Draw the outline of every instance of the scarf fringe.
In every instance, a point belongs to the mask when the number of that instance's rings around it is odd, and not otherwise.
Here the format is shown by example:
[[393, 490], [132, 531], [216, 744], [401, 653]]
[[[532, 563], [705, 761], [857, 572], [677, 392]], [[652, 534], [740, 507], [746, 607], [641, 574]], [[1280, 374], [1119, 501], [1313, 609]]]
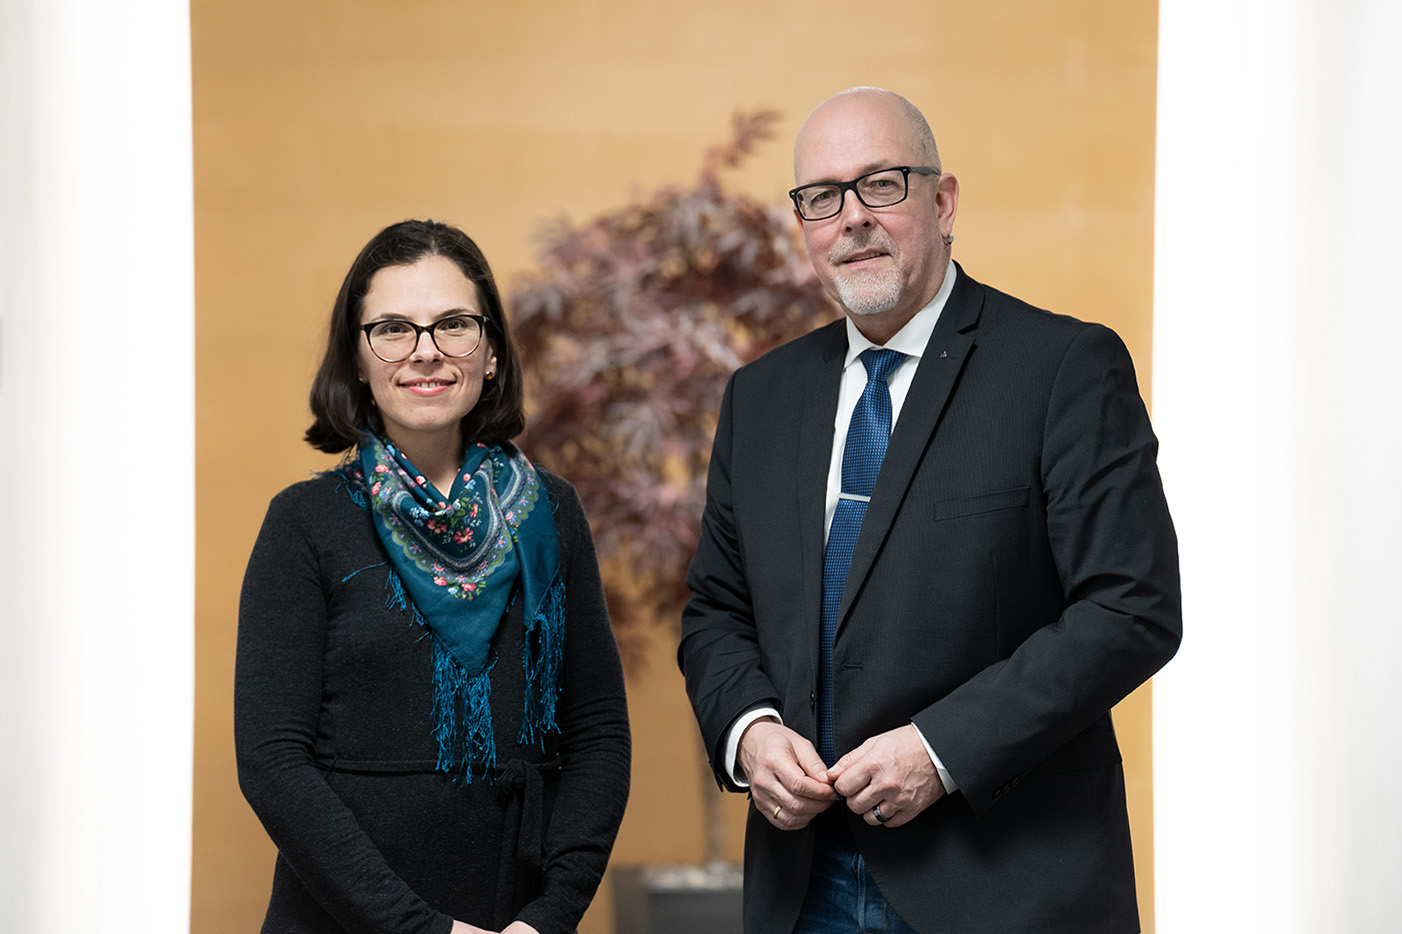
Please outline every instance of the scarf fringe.
[[525, 620], [526, 635], [522, 661], [526, 682], [524, 710], [518, 742], [522, 744], [538, 742], [543, 746], [546, 734], [559, 732], [556, 713], [560, 681], [559, 677], [563, 656], [563, 638], [565, 623], [565, 588], [558, 574], [550, 585], [540, 607]]
[[490, 664], [475, 676], [468, 675], [454, 657], [434, 637], [434, 676], [433, 733], [438, 745], [437, 770], [450, 773], [457, 771], [467, 785], [473, 781], [472, 762], [481, 763], [483, 777], [494, 775], [496, 767], [496, 752], [492, 722], [490, 673], [496, 662]]
[[[402, 611], [408, 607], [408, 600], [406, 591], [397, 571], [391, 569], [386, 580], [386, 591], [385, 608], [390, 609], [398, 609]], [[414, 612], [417, 616], [417, 608]]]
[[371, 508], [368, 498], [354, 475], [352, 465], [344, 464], [325, 473], [337, 476], [341, 480], [340, 488], [344, 489], [351, 500], [363, 511], [369, 512]]

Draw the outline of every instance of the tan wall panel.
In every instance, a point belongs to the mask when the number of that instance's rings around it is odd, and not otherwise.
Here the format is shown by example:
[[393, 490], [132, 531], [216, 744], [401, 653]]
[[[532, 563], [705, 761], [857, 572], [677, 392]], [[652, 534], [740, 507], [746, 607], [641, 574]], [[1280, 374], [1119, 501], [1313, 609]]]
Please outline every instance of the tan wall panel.
[[[354, 253], [380, 226], [410, 216], [431, 216], [458, 224], [479, 240], [507, 288], [530, 264], [540, 224], [563, 214], [577, 221], [620, 205], [634, 192], [693, 180], [705, 148], [725, 138], [733, 111], [769, 105], [784, 113], [777, 137], [736, 175], [737, 188], [781, 202], [791, 182], [790, 141], [808, 109], [835, 89], [872, 83], [900, 90], [924, 108], [963, 191], [955, 254], [973, 275], [1035, 303], [1113, 325], [1129, 343], [1147, 390], [1150, 328], [1156, 3], [1004, 0], [974, 4], [893, 0], [879, 8], [890, 29], [867, 26], [878, 11], [829, 2], [662, 4], [642, 0], [488, 3], [436, 0], [394, 4], [361, 0], [192, 0], [197, 249], [197, 681], [193, 930], [213, 934], [254, 930], [266, 901], [273, 850], [237, 790], [232, 752], [231, 697], [237, 590], [249, 549], [270, 495], [330, 462], [301, 443], [309, 381], [334, 293]], [[703, 854], [699, 749], [667, 635], [650, 640], [645, 663], [628, 677], [635, 732], [634, 790], [614, 862], [696, 861]], [[1118, 723], [1126, 753], [1143, 905], [1152, 905], [1148, 691], [1121, 708]], [[738, 858], [745, 799], [727, 798], [729, 849]], [[607, 896], [585, 917], [585, 934], [611, 931]], [[804, 49], [804, 37], [829, 37], [826, 47]]]

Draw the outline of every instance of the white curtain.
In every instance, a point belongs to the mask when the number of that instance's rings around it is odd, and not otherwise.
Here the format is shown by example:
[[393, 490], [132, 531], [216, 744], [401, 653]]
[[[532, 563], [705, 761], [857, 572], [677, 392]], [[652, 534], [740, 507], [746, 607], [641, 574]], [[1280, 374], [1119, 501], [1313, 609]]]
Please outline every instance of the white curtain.
[[175, 932], [189, 929], [190, 825], [193, 701], [193, 235], [188, 4], [182, 0], [3, 0], [0, 14], [0, 505], [0, 930], [18, 932]]
[[1159, 934], [1214, 932], [1365, 932], [1402, 930], [1402, 747], [1398, 741], [1402, 678], [1402, 285], [1402, 5], [1388, 0], [1160, 0], [1153, 407], [1166, 485], [1179, 530], [1184, 580], [1185, 639], [1179, 655], [1156, 680], [1154, 730], [1157, 917]]

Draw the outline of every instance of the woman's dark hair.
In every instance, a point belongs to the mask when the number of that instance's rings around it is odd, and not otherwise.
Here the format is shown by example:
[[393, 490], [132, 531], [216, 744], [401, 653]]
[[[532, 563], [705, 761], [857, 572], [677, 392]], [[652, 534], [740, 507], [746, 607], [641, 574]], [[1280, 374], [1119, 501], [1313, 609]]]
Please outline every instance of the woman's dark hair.
[[324, 357], [312, 384], [310, 403], [314, 421], [304, 436], [309, 445], [328, 453], [340, 453], [358, 444], [364, 431], [380, 434], [384, 428], [367, 384], [360, 382], [357, 361], [359, 343], [365, 339], [359, 327], [363, 301], [374, 273], [386, 267], [410, 265], [427, 256], [442, 256], [454, 262], [468, 280], [476, 285], [482, 314], [490, 320], [485, 335], [497, 355], [496, 378], [484, 382], [481, 398], [461, 422], [464, 446], [472, 442], [504, 443], [524, 430], [523, 375], [497, 286], [487, 261], [476, 243], [456, 227], [430, 220], [408, 220], [386, 228], [370, 240], [355, 259], [342, 284], [332, 312]]

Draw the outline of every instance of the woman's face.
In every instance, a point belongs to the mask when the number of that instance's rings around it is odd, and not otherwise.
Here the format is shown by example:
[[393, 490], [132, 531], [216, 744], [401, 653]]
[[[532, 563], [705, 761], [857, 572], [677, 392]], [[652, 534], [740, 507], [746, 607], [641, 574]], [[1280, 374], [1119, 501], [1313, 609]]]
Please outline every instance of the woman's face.
[[[495, 374], [498, 359], [485, 333], [479, 346], [467, 357], [449, 357], [440, 352], [428, 333], [421, 333], [413, 352], [404, 360], [390, 364], [375, 356], [363, 334], [359, 338], [358, 365], [360, 377], [367, 382], [389, 439], [405, 451], [419, 451], [434, 444], [461, 448], [460, 421], [479, 402], [486, 374]], [[410, 265], [384, 267], [372, 275], [362, 306], [360, 325], [396, 319], [427, 326], [449, 316], [481, 313], [477, 288], [449, 258], [430, 254]]]

